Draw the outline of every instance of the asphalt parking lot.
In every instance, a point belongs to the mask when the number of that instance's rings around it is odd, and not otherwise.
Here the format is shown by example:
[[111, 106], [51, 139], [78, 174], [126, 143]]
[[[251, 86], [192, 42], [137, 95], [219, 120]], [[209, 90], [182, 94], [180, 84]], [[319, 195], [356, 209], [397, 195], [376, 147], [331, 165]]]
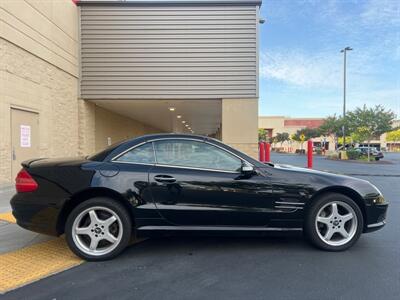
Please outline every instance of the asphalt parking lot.
[[[83, 263], [73, 268], [38, 281], [0, 296], [1, 299], [88, 299], [92, 298], [115, 299], [368, 299], [398, 299], [400, 292], [400, 154], [388, 154], [384, 162], [377, 164], [368, 164], [328, 161], [321, 157], [315, 157], [314, 168], [340, 173], [349, 174], [370, 181], [378, 187], [389, 201], [388, 224], [380, 231], [363, 235], [355, 246], [348, 251], [337, 253], [324, 252], [314, 249], [305, 242], [301, 235], [275, 237], [177, 237], [149, 239], [133, 245], [119, 257], [111, 261], [98, 263]], [[306, 162], [305, 156], [274, 154], [271, 159], [275, 162], [304, 166]], [[6, 198], [5, 193], [0, 195], [2, 199]]]

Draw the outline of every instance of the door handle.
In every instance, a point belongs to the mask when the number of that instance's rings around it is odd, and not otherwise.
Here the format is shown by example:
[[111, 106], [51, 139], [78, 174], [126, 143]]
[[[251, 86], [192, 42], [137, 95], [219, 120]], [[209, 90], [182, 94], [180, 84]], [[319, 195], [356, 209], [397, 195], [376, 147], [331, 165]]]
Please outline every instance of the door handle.
[[169, 175], [158, 175], [154, 176], [155, 181], [159, 182], [163, 182], [172, 183], [176, 181], [177, 180], [173, 177]]

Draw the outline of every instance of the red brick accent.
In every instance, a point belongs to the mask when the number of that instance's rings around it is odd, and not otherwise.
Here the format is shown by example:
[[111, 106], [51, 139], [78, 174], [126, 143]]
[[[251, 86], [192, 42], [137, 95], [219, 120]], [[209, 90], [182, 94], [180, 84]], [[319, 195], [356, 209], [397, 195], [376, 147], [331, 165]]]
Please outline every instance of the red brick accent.
[[324, 123], [324, 119], [286, 119], [288, 120], [284, 120], [284, 125], [285, 127], [288, 126], [298, 127], [302, 126], [310, 128], [317, 128], [323, 124]]

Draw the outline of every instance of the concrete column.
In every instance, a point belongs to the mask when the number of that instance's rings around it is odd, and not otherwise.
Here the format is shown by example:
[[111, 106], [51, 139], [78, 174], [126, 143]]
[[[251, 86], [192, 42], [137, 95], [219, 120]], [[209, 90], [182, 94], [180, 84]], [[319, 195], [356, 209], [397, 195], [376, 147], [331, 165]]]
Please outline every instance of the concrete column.
[[256, 159], [258, 158], [258, 99], [222, 99], [222, 124], [221, 137], [223, 142], [247, 154]]
[[78, 98], [79, 123], [78, 133], [79, 135], [79, 144], [78, 155], [86, 155], [91, 154], [95, 152], [95, 104]]

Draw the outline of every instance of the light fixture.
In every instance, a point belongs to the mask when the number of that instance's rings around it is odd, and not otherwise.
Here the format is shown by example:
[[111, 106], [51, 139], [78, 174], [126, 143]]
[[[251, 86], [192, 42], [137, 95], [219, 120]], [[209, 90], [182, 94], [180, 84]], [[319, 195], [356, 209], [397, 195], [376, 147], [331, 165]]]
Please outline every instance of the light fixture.
[[187, 124], [184, 125], [187, 127], [189, 127], [189, 125]]
[[191, 127], [188, 127], [189, 130], [191, 130]]
[[182, 116], [181, 115], [177, 115], [177, 117], [179, 120]]
[[183, 120], [182, 123], [185, 124], [187, 122]]
[[171, 111], [175, 111], [175, 108], [173, 107], [169, 107], [170, 112]]

